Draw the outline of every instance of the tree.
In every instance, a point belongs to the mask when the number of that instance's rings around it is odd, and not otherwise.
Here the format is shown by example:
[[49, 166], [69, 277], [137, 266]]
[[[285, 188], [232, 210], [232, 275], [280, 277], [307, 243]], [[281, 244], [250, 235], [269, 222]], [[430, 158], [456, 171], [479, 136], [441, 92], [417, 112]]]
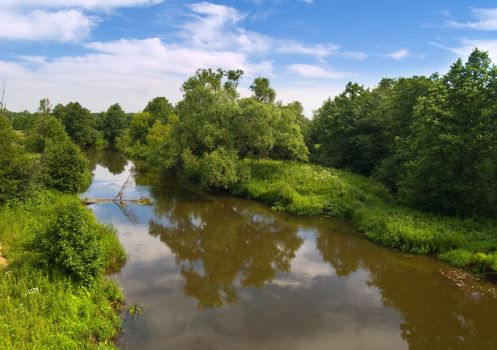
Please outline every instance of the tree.
[[48, 98], [44, 98], [39, 101], [38, 113], [42, 114], [43, 115], [47, 115], [51, 113], [51, 104]]
[[264, 158], [268, 157], [275, 143], [276, 139], [273, 119], [276, 112], [276, 106], [262, 103], [253, 98], [248, 98], [240, 100], [241, 113], [235, 116], [233, 123], [239, 154], [243, 157], [248, 156], [246, 155]]
[[114, 144], [116, 137], [123, 133], [127, 125], [127, 117], [125, 113], [120, 105], [116, 103], [110, 106], [106, 112], [101, 116], [101, 128], [103, 132], [104, 137], [110, 144]]
[[89, 179], [88, 168], [88, 164], [86, 159], [77, 146], [69, 140], [56, 142], [50, 141], [47, 143], [41, 159], [42, 169], [42, 179], [43, 183], [47, 188], [51, 188], [68, 193], [76, 193], [82, 189], [87, 183]]
[[309, 152], [305, 143], [304, 137], [301, 131], [299, 123], [300, 113], [294, 104], [292, 104], [285, 106], [278, 106], [278, 113], [276, 113], [273, 123], [273, 128], [275, 135], [275, 143], [270, 155], [271, 158], [277, 159], [298, 160], [307, 161]]
[[160, 120], [164, 124], [169, 123], [170, 115], [174, 114], [173, 107], [169, 101], [164, 97], [155, 97], [154, 99], [148, 102], [146, 107], [143, 111], [150, 113], [154, 119]]
[[263, 77], [259, 77], [254, 80], [252, 85], [250, 87], [253, 93], [253, 97], [257, 100], [264, 103], [273, 103], [276, 97], [276, 93], [270, 86], [269, 80]]
[[231, 80], [231, 78], [237, 78], [237, 75], [232, 75], [228, 72], [221, 70], [214, 71], [210, 69], [198, 70], [194, 76], [189, 78], [182, 86], [184, 97], [178, 104], [177, 109], [180, 122], [175, 132], [179, 144], [182, 149], [190, 149], [194, 156], [212, 152], [217, 148], [233, 149], [235, 142], [232, 127], [233, 118], [241, 112], [239, 106], [235, 103], [238, 96], [232, 87], [237, 85], [237, 81]]
[[155, 121], [154, 117], [148, 112], [144, 112], [140, 113], [135, 113], [132, 117], [129, 131], [132, 141], [136, 143], [144, 144], [150, 128], [151, 128]]
[[31, 152], [40, 153], [44, 151], [46, 143], [50, 141], [59, 142], [63, 142], [67, 140], [68, 136], [62, 123], [54, 117], [49, 115], [42, 114], [35, 117], [33, 124], [30, 129], [27, 130], [26, 149]]
[[21, 147], [17, 144], [14, 132], [8, 120], [0, 113], [0, 202], [1, 205], [12, 199], [22, 199], [28, 194], [30, 189], [33, 170], [33, 165], [31, 160]]
[[496, 91], [490, 88], [497, 86], [497, 67], [492, 65], [487, 53], [475, 49], [465, 64], [459, 59], [444, 77], [438, 80], [427, 96], [419, 99], [415, 109], [415, 121], [412, 126], [412, 133], [403, 144], [403, 160], [398, 185], [400, 198], [406, 203], [420, 209], [448, 214], [469, 215], [492, 215], [497, 213], [497, 126]]
[[315, 114], [311, 131], [311, 141], [314, 145], [311, 159], [319, 163], [340, 168], [346, 168], [367, 175], [371, 173], [380, 160], [384, 158], [387, 152], [385, 145], [385, 127], [382, 120], [373, 113], [379, 102], [378, 97], [369, 90], [355, 83], [348, 83], [344, 92], [333, 99], [328, 99]]
[[67, 133], [78, 146], [83, 147], [87, 147], [95, 145], [99, 134], [95, 128], [96, 124], [96, 119], [91, 114], [89, 110], [83, 107], [77, 102], [71, 102], [64, 106], [59, 104], [54, 108], [53, 113], [64, 125]]

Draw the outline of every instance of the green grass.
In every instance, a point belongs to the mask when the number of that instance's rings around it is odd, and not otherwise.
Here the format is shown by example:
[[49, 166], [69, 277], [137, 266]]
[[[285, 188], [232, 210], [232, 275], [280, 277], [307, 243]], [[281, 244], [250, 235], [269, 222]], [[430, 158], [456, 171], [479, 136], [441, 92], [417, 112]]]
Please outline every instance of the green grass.
[[[113, 341], [120, 327], [119, 309], [123, 303], [123, 293], [117, 285], [106, 278], [103, 272], [89, 283], [82, 284], [59, 272], [50, 270], [40, 262], [43, 260], [39, 250], [34, 249], [41, 234], [53, 219], [56, 214], [55, 209], [66, 203], [74, 203], [80, 200], [75, 196], [63, 195], [53, 192], [41, 191], [24, 203], [12, 203], [6, 207], [0, 208], [0, 242], [3, 254], [9, 262], [8, 266], [0, 269], [0, 348], [31, 349], [71, 349], [114, 348]], [[90, 216], [100, 246], [105, 269], [118, 269], [125, 260], [125, 254], [112, 228], [97, 223], [94, 217]]]
[[497, 276], [497, 220], [483, 219], [461, 219], [430, 214], [417, 211], [398, 205], [385, 187], [374, 180], [348, 172], [304, 163], [267, 160], [246, 160], [242, 161], [243, 167], [247, 168], [250, 175], [243, 179], [241, 183], [231, 189], [233, 194], [262, 201], [278, 210], [300, 215], [318, 215], [331, 216], [351, 220], [358, 229], [371, 239], [385, 246], [416, 254], [432, 254], [454, 266], [468, 269], [487, 276]]

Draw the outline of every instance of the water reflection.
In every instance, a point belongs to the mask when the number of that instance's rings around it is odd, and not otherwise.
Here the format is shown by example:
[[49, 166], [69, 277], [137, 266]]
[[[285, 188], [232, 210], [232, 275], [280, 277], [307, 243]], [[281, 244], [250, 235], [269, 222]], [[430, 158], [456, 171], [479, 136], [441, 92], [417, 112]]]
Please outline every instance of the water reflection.
[[175, 205], [169, 212], [168, 218], [175, 226], [166, 226], [154, 220], [150, 222], [150, 234], [158, 237], [172, 250], [177, 262], [181, 267], [181, 274], [185, 279], [184, 290], [185, 294], [198, 299], [198, 308], [217, 307], [237, 301], [236, 285], [247, 287], [260, 287], [273, 279], [278, 271], [288, 272], [291, 261], [303, 241], [290, 226], [278, 223], [270, 217], [217, 200], [213, 200], [202, 206], [185, 203]]
[[[126, 290], [127, 302], [145, 305], [145, 312], [137, 318], [130, 318], [123, 313], [125, 331], [118, 338], [118, 347], [133, 349], [329, 349], [497, 349], [497, 299], [477, 291], [473, 283], [463, 290], [439, 273], [446, 266], [426, 257], [411, 257], [378, 246], [362, 238], [346, 223], [325, 219], [296, 217], [273, 212], [257, 203], [229, 197], [203, 195], [185, 188], [169, 176], [160, 179], [138, 172], [135, 186], [128, 193], [129, 197], [151, 196], [154, 201], [153, 206], [129, 206], [137, 220], [129, 220], [114, 204], [100, 204], [92, 207], [100, 221], [113, 224], [118, 230], [120, 239], [129, 254], [129, 260], [122, 270], [114, 276]], [[132, 164], [127, 164], [123, 173], [113, 176], [108, 169], [98, 166], [88, 197], [109, 196], [125, 179]]]
[[122, 154], [111, 148], [103, 150], [90, 150], [86, 152], [86, 155], [89, 160], [91, 168], [95, 168], [97, 164], [98, 164], [108, 169], [111, 174], [115, 175], [120, 174], [125, 171], [125, 167], [128, 163], [128, 159]]
[[476, 290], [462, 290], [453, 285], [449, 280], [443, 278], [436, 267], [444, 268], [428, 258], [395, 255], [385, 249], [363, 249], [361, 242], [357, 240], [351, 240], [339, 235], [320, 233], [317, 237], [317, 247], [325, 260], [333, 266], [339, 276], [346, 276], [358, 270], [365, 270], [369, 272], [368, 284], [377, 288], [380, 292], [383, 305], [399, 310], [402, 316], [400, 327], [401, 336], [409, 345], [410, 349], [495, 349], [497, 333], [496, 299], [490, 295]]

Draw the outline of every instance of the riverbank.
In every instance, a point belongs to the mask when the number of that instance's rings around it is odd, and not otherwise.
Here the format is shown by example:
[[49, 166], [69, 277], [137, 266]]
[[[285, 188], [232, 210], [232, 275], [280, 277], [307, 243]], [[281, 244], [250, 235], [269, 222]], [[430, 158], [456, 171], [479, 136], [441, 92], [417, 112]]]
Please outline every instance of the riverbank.
[[104, 276], [106, 271], [119, 269], [125, 259], [125, 254], [112, 227], [99, 224], [90, 212], [81, 203], [77, 196], [42, 190], [27, 200], [0, 208], [0, 241], [3, 255], [9, 264], [0, 267], [0, 348], [24, 349], [29, 348], [114, 348], [113, 341], [119, 330], [121, 322], [118, 312], [124, 298], [120, 287]]
[[261, 201], [278, 210], [294, 214], [310, 216], [317, 215], [330, 216], [349, 220], [363, 233], [369, 238], [385, 246], [410, 253], [433, 255], [453, 266], [466, 269], [486, 277], [495, 277], [497, 273], [497, 221], [488, 219], [461, 219], [430, 214], [417, 211], [398, 205], [384, 186], [368, 178], [348, 172], [305, 163], [268, 160], [246, 160], [240, 161], [246, 174], [237, 185], [230, 188], [232, 194]]

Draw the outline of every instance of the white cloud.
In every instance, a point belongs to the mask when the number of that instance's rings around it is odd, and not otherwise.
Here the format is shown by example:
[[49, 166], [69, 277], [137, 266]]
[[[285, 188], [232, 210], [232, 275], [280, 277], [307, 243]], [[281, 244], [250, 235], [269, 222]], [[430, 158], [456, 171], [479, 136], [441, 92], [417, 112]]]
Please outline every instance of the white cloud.
[[281, 41], [277, 47], [277, 51], [284, 53], [293, 54], [300, 54], [314, 56], [319, 58], [323, 58], [332, 54], [336, 52], [340, 48], [337, 45], [329, 43], [324, 44], [308, 45], [295, 41]]
[[269, 50], [271, 43], [271, 39], [264, 35], [254, 32], [248, 31], [237, 25], [245, 16], [232, 7], [202, 2], [189, 5], [190, 9], [194, 12], [193, 20], [186, 22], [183, 26], [183, 36], [186, 42], [195, 47], [221, 50], [222, 49], [233, 49], [246, 52], [257, 52]]
[[78, 8], [95, 10], [100, 9], [108, 9], [120, 7], [148, 6], [161, 3], [165, 0], [3, 0], [0, 4], [0, 8], [74, 8]]
[[387, 57], [389, 57], [398, 61], [400, 61], [410, 56], [411, 55], [410, 50], [406, 49], [399, 49], [399, 50], [386, 54]]
[[497, 62], [497, 39], [485, 39], [481, 40], [475, 39], [462, 39], [460, 46], [456, 47], [445, 47], [441, 45], [433, 43], [436, 46], [441, 47], [450, 50], [456, 54], [460, 57], [468, 57], [471, 52], [476, 48], [484, 51], [488, 51], [491, 58], [493, 62]]
[[309, 45], [293, 40], [273, 38], [263, 34], [247, 30], [240, 26], [240, 22], [247, 17], [234, 8], [228, 6], [212, 4], [207, 2], [202, 2], [189, 5], [190, 9], [195, 13], [192, 20], [186, 23], [182, 26], [184, 30], [183, 37], [196, 47], [215, 49], [228, 49], [241, 51], [253, 54], [262, 53], [267, 53], [271, 51], [288, 54], [294, 54], [314, 56], [320, 59], [335, 53], [339, 48], [339, 46], [329, 43]]
[[462, 22], [451, 20], [447, 21], [447, 26], [457, 28], [465, 28], [477, 30], [497, 30], [497, 8], [489, 8], [485, 9], [479, 8], [471, 8], [472, 13], [477, 20], [470, 22]]
[[333, 71], [334, 70], [325, 69], [315, 65], [305, 64], [293, 64], [288, 66], [287, 65], [287, 69], [303, 77], [308, 78], [318, 78], [333, 79], [342, 78], [348, 75], [346, 73]]
[[74, 42], [85, 38], [97, 23], [97, 18], [86, 11], [107, 10], [119, 7], [141, 6], [158, 4], [164, 0], [48, 0], [44, 1], [34, 0], [1, 0], [0, 5], [0, 39], [13, 40], [38, 41], [44, 40], [66, 42]]
[[115, 101], [121, 103], [126, 110], [137, 111], [143, 108], [147, 101], [158, 95], [163, 95], [175, 101], [179, 100], [181, 83], [199, 68], [218, 67], [228, 69], [243, 69], [248, 77], [271, 74], [272, 67], [271, 62], [262, 60], [253, 62], [243, 53], [232, 51], [212, 51], [164, 44], [157, 37], [141, 40], [122, 40], [111, 42], [93, 42], [86, 45], [92, 52], [86, 55], [61, 57], [54, 60], [48, 60], [38, 56], [23, 56], [22, 60], [28, 64], [0, 61], [0, 77], [8, 82], [7, 107], [13, 110], [26, 109], [26, 96], [30, 98], [31, 110], [34, 110], [39, 99], [47, 97], [55, 103], [66, 103], [72, 100], [77, 100], [92, 110], [97, 111], [104, 110]]
[[78, 10], [72, 9], [68, 10], [63, 10], [52, 12], [37, 10], [22, 15], [17, 13], [5, 11], [0, 11], [0, 38], [12, 40], [27, 40], [31, 41], [42, 40], [55, 40], [65, 42], [78, 40], [87, 35], [95, 23], [93, 19]]

